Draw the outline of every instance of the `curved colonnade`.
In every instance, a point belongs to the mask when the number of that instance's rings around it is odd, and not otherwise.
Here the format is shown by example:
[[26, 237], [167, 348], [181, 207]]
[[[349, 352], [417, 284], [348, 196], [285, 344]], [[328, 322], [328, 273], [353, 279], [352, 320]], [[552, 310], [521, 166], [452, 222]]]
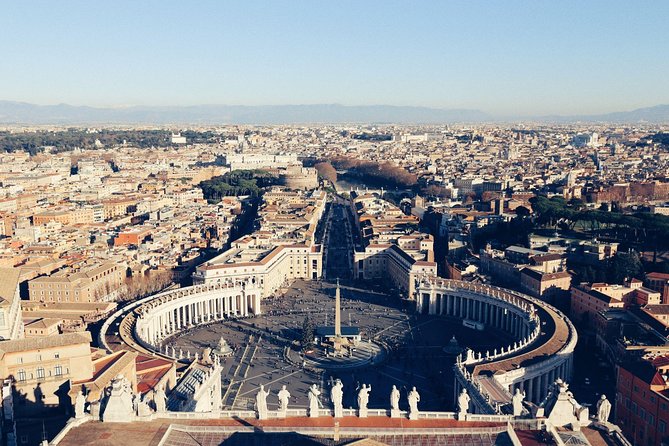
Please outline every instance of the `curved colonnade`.
[[507, 289], [491, 286], [431, 277], [422, 280], [417, 287], [417, 310], [422, 313], [455, 317], [467, 320], [483, 329], [491, 327], [507, 332], [515, 339], [513, 344], [491, 352], [474, 352], [468, 349], [457, 360], [455, 368], [456, 383], [455, 388], [456, 396], [465, 387], [471, 397], [471, 409], [479, 413], [501, 413], [508, 404], [515, 389], [520, 389], [532, 403], [540, 404], [547, 395], [549, 386], [558, 378], [569, 380], [572, 374], [574, 349], [577, 341], [577, 334], [573, 325], [564, 314], [545, 302]]
[[191, 327], [227, 319], [260, 314], [260, 304], [262, 289], [250, 282], [242, 282], [233, 284], [220, 284], [196, 285], [167, 291], [153, 296], [134, 308], [132, 312], [134, 316], [133, 335], [136, 341], [147, 350], [177, 359], [181, 359], [175, 351], [169, 352], [161, 348], [161, 343], [165, 339]]

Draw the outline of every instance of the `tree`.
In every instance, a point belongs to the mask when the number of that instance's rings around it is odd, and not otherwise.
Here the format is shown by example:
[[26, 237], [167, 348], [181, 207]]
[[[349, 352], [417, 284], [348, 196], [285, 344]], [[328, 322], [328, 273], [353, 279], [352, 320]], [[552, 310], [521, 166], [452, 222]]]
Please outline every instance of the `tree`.
[[377, 162], [342, 156], [331, 158], [330, 162], [334, 167], [348, 170], [348, 173], [357, 177], [363, 178], [367, 181], [372, 181], [384, 186], [411, 187], [417, 183], [417, 176], [403, 168], [390, 161]]
[[643, 271], [643, 266], [639, 254], [633, 251], [626, 253], [618, 253], [609, 260], [606, 270], [607, 276], [607, 281], [610, 283], [622, 283], [624, 280], [629, 279], [642, 277]]
[[314, 326], [307, 314], [303, 323], [302, 329], [302, 333], [301, 346], [303, 351], [309, 350], [313, 347], [314, 335]]
[[528, 208], [524, 206], [518, 206], [515, 210], [516, 215], [521, 218], [528, 217], [530, 214], [530, 212]]
[[322, 178], [334, 184], [337, 180], [337, 174], [336, 170], [331, 163], [327, 162], [320, 162], [315, 164], [314, 168], [318, 171], [318, 175]]
[[422, 194], [428, 196], [432, 196], [437, 197], [441, 199], [447, 199], [451, 197], [451, 190], [446, 188], [442, 186], [432, 184], [422, 188]]

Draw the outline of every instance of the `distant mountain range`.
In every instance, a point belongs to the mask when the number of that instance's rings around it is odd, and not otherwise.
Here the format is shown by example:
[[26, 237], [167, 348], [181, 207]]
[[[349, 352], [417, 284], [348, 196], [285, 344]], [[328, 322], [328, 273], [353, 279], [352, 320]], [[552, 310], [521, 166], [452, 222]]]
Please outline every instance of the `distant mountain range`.
[[489, 115], [477, 110], [457, 109], [437, 109], [422, 107], [394, 106], [347, 106], [335, 104], [259, 106], [201, 105], [193, 106], [140, 106], [109, 108], [102, 108], [62, 104], [44, 106], [18, 102], [0, 101], [0, 123], [39, 124], [218, 124], [283, 124], [306, 123], [426, 123], [479, 122], [491, 119]]
[[[641, 108], [629, 111], [606, 113], [608, 114], [583, 115], [561, 116], [543, 116], [534, 119], [546, 122], [592, 122], [625, 123], [669, 123], [669, 104]], [[532, 118], [524, 118], [532, 120]]]
[[619, 112], [600, 115], [566, 116], [530, 116], [509, 118], [495, 117], [479, 110], [469, 109], [443, 109], [419, 107], [379, 105], [365, 106], [349, 106], [334, 104], [255, 106], [202, 105], [192, 106], [140, 106], [108, 108], [66, 105], [39, 105], [10, 101], [0, 101], [0, 124], [44, 124], [67, 125], [112, 124], [287, 124], [316, 123], [369, 123], [373, 124], [388, 123], [411, 124], [466, 123], [516, 121], [566, 122], [659, 123], [669, 123], [669, 105], [661, 105], [624, 112]]

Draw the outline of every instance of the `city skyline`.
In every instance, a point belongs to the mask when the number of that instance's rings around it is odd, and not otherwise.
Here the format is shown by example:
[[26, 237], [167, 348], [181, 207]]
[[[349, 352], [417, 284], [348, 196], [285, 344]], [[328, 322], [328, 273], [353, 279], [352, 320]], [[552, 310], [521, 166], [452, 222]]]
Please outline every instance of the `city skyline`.
[[0, 82], [7, 87], [0, 99], [41, 104], [67, 104], [99, 107], [138, 106], [184, 106], [204, 104], [248, 105], [325, 104], [418, 106], [443, 109], [477, 109], [497, 117], [603, 114], [669, 103], [669, 92], [662, 76], [669, 66], [659, 55], [669, 42], [668, 36], [659, 32], [669, 7], [660, 1], [635, 4], [604, 2], [545, 4], [516, 1], [497, 5], [468, 2], [421, 3], [417, 5], [383, 2], [320, 4], [298, 2], [283, 4], [203, 2], [188, 8], [171, 2], [133, 4], [95, 5], [69, 3], [67, 8], [45, 3], [10, 4], [11, 18], [3, 29], [2, 47], [7, 68], [0, 73]]

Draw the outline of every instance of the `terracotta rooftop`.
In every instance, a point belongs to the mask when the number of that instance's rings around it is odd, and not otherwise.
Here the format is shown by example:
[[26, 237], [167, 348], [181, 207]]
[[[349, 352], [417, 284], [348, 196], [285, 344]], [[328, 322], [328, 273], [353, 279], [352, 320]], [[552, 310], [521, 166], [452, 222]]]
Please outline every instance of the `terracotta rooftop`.
[[[116, 423], [89, 422], [72, 429], [59, 444], [63, 446], [73, 446], [92, 445], [101, 446], [154, 445], [163, 444], [165, 435], [171, 424], [189, 427], [206, 426], [237, 427], [241, 430], [253, 429], [257, 435], [265, 428], [272, 428], [275, 433], [277, 428], [286, 433], [302, 428], [334, 428], [335, 419], [331, 417], [310, 418], [304, 417], [260, 421], [255, 419], [226, 418], [206, 420], [162, 419], [144, 422]], [[365, 418], [345, 417], [338, 420], [343, 436], [347, 429], [365, 428], [376, 429], [418, 429], [417, 434], [423, 429], [430, 429], [432, 434], [447, 434], [450, 429], [465, 428], [494, 428], [506, 430], [506, 423], [494, 422], [467, 422], [444, 419], [424, 419], [412, 421], [402, 418], [374, 417]], [[209, 436], [218, 435], [218, 439], [211, 437], [207, 444], [220, 444], [222, 432], [210, 431]], [[453, 437], [465, 437], [469, 434], [458, 434], [452, 433]], [[352, 440], [350, 431], [346, 444]], [[421, 441], [412, 444], [427, 444]], [[475, 429], [470, 435], [476, 435]], [[468, 444], [455, 442], [451, 444]], [[256, 442], [250, 444], [265, 444]], [[192, 442], [184, 444], [198, 444]]]
[[537, 307], [539, 317], [544, 324], [538, 339], [529, 350], [524, 353], [510, 357], [506, 359], [480, 364], [474, 367], [474, 374], [479, 374], [489, 372], [507, 371], [515, 369], [518, 366], [526, 366], [537, 360], [546, 358], [558, 352], [568, 340], [570, 335], [567, 323], [552, 309], [548, 307]]

